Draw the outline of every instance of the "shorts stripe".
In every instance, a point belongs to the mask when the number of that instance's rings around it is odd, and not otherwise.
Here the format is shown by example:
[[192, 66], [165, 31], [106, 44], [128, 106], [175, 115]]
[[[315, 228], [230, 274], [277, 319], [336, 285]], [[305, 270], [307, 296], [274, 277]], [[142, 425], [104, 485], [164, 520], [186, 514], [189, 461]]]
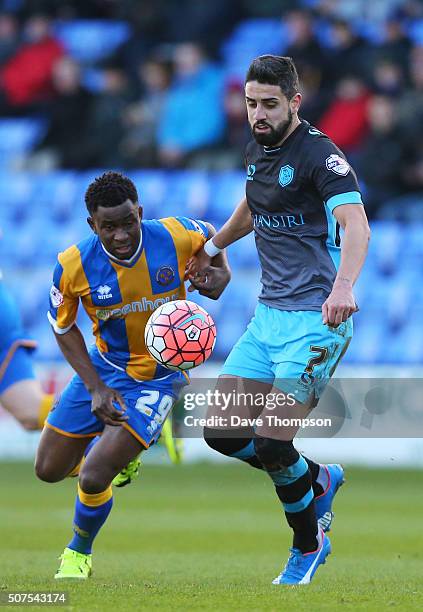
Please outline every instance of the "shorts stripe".
[[67, 432], [56, 427], [52, 425], [48, 422], [45, 422], [45, 427], [46, 427], [58, 433], [67, 437], [76, 438], [93, 438], [97, 436], [101, 436], [103, 432], [98, 432], [83, 434], [78, 434]]

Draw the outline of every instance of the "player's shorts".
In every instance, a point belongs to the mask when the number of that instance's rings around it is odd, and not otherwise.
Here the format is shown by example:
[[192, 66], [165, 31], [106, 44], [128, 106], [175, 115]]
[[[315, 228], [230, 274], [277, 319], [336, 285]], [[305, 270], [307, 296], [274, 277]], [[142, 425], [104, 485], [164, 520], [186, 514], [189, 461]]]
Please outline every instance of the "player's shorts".
[[22, 380], [31, 379], [35, 378], [32, 361], [30, 353], [36, 348], [36, 341], [26, 338], [22, 326], [17, 306], [1, 281], [0, 284], [0, 321], [1, 325], [0, 342], [0, 395], [13, 384]]
[[[90, 352], [91, 360], [99, 375], [104, 383], [121, 394], [127, 407], [126, 414], [129, 418], [122, 424], [146, 449], [159, 437], [163, 423], [174, 402], [178, 398], [181, 388], [187, 384], [187, 378], [180, 372], [173, 372], [161, 379], [138, 382], [128, 376], [125, 372], [114, 367], [105, 361], [95, 347]], [[91, 412], [91, 397], [80, 377], [75, 375], [64, 390], [57, 402], [47, 417], [46, 426], [66, 436], [77, 438], [94, 437], [101, 434], [106, 425]], [[120, 406], [115, 404], [119, 411]]]
[[282, 311], [259, 303], [245, 333], [234, 346], [221, 371], [221, 375], [231, 375], [270, 383], [284, 392], [294, 395], [297, 401], [305, 404], [312, 396], [317, 401], [349, 345], [352, 335], [353, 327], [351, 317], [344, 323], [335, 328], [323, 324], [321, 311]]

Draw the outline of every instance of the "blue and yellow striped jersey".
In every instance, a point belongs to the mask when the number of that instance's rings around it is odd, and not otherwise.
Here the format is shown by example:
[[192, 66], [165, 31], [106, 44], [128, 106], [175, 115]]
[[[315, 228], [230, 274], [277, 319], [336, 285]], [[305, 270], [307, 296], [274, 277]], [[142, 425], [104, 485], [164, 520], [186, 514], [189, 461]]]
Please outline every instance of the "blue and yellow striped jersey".
[[165, 302], [185, 298], [184, 274], [186, 263], [194, 253], [198, 251], [208, 238], [208, 230], [204, 222], [181, 217], [172, 217], [158, 220], [141, 221], [141, 241], [139, 247], [130, 260], [123, 261], [116, 259], [106, 251], [97, 235], [93, 235], [59, 254], [53, 277], [53, 283], [50, 293], [50, 308], [47, 317], [57, 333], [62, 334], [67, 332], [75, 322], [80, 299], [92, 323], [97, 347], [103, 357], [113, 365], [137, 380], [147, 380], [166, 376], [170, 371], [155, 362], [150, 356], [145, 346], [144, 331], [146, 323], [152, 311]]

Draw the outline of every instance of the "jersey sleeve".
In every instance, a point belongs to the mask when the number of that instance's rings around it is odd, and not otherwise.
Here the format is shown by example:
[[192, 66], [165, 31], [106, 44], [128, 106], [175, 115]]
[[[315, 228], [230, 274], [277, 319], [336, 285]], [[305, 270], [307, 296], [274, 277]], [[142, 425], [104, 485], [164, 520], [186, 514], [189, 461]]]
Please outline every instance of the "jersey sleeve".
[[71, 284], [60, 261], [60, 255], [54, 271], [53, 276], [53, 283], [50, 290], [49, 301], [50, 306], [47, 315], [48, 319], [54, 330], [57, 334], [64, 334], [69, 331], [74, 324], [76, 319], [79, 302], [79, 297], [72, 292]]
[[199, 220], [195, 220], [185, 217], [176, 217], [177, 221], [184, 227], [189, 238], [191, 242], [191, 255], [195, 254], [205, 243], [209, 237], [209, 231], [206, 225], [203, 221]]
[[356, 174], [341, 151], [335, 144], [325, 138], [323, 142], [316, 143], [316, 146], [309, 148], [312, 156], [310, 173], [314, 184], [319, 194], [324, 202], [331, 212], [339, 205], [350, 204], [363, 204]]

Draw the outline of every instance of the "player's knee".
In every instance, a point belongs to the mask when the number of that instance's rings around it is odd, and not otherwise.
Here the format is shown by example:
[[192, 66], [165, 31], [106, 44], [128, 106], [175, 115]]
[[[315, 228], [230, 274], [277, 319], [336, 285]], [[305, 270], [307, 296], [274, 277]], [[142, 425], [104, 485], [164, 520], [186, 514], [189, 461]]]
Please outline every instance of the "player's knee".
[[[204, 428], [203, 436], [205, 441], [210, 448], [226, 456], [231, 456], [243, 449], [250, 440], [242, 437], [221, 437], [224, 435], [224, 431], [210, 428]], [[230, 433], [234, 436], [234, 431]], [[245, 435], [243, 431], [242, 435]]]
[[100, 470], [92, 468], [87, 468], [84, 466], [81, 471], [79, 477], [79, 485], [82, 490], [83, 491], [88, 494], [95, 494], [100, 493], [106, 490], [110, 485], [114, 475], [110, 474], [110, 475], [103, 474]]
[[256, 437], [254, 440], [254, 445], [257, 458], [258, 458], [267, 471], [275, 471], [291, 465], [297, 461], [299, 456], [298, 452], [293, 445], [292, 441], [285, 441], [275, 440], [270, 438]]
[[37, 457], [35, 463], [34, 467], [37, 478], [44, 482], [53, 483], [63, 480], [64, 476], [62, 473], [58, 472], [57, 468], [52, 461], [49, 460], [42, 457]]

